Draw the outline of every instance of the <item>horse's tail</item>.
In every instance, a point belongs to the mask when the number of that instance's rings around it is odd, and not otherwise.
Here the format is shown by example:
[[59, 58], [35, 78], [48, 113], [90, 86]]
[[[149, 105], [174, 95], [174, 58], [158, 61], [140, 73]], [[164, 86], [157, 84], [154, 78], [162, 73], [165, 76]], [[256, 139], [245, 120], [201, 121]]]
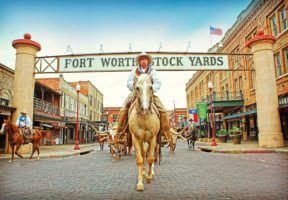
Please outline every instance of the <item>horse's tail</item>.
[[159, 147], [159, 167], [161, 164], [162, 156], [161, 151], [162, 146], [161, 148], [161, 146], [163, 145], [159, 144], [158, 143]]

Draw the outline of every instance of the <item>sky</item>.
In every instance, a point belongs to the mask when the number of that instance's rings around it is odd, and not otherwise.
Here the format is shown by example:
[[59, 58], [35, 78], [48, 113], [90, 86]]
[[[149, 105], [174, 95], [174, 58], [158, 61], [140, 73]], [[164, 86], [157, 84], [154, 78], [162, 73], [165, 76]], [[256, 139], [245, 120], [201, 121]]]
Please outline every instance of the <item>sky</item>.
[[[116, 52], [127, 52], [131, 43], [132, 51], [138, 52], [149, 51], [158, 51], [161, 43], [160, 51], [185, 52], [205, 52], [214, 44], [220, 41], [223, 36], [212, 36], [210, 40], [209, 26], [221, 28], [224, 34], [236, 21], [237, 17], [249, 4], [252, 0], [149, 0], [145, 1], [135, 0], [72, 0], [67, 1], [49, 0], [44, 1], [34, 0], [13, 0], [9, 1], [0, 0], [0, 63], [1, 63], [15, 70], [15, 50], [11, 45], [13, 40], [23, 38], [24, 33], [30, 33], [33, 40], [41, 44], [42, 49], [36, 56], [45, 56], [71, 54], [66, 47], [70, 46], [74, 54], [93, 53], [100, 53], [100, 45], [105, 53]], [[63, 74], [65, 80], [72, 81], [89, 80], [104, 94], [104, 107], [118, 107], [122, 105], [129, 93], [126, 83], [130, 72], [92, 72], [94, 73]], [[166, 108], [172, 110], [174, 105], [178, 108], [187, 108], [185, 86], [195, 72], [190, 71], [186, 72], [158, 72], [162, 83], [161, 89], [157, 93]], [[40, 78], [45, 77], [56, 77], [60, 74], [35, 75]], [[190, 41], [191, 47], [187, 48]]]

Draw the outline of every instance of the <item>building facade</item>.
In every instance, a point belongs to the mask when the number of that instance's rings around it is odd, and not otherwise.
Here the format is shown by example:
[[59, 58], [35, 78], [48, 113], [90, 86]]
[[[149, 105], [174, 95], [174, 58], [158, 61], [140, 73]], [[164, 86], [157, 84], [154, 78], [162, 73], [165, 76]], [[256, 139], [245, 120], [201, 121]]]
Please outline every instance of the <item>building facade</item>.
[[[223, 127], [228, 129], [234, 126], [239, 126], [249, 139], [257, 139], [258, 128], [257, 123], [257, 118], [255, 82], [255, 72], [251, 60], [245, 58], [240, 54], [251, 54], [250, 50], [246, 45], [248, 40], [254, 37], [258, 29], [263, 29], [265, 34], [274, 36], [276, 41], [273, 45], [273, 49], [275, 64], [275, 78], [279, 100], [279, 110], [281, 118], [282, 133], [285, 139], [288, 139], [287, 117], [288, 97], [288, 31], [287, 16], [288, 0], [275, 0], [271, 1], [263, 0], [253, 0], [246, 9], [241, 12], [233, 26], [226, 32], [221, 42], [213, 46], [209, 51], [213, 52], [234, 54], [234, 59], [229, 61], [230, 70], [238, 70], [244, 68], [250, 71], [210, 71], [196, 72], [186, 85], [187, 108], [196, 108], [195, 102], [200, 101], [206, 101], [210, 104], [210, 94], [213, 97], [212, 102], [215, 109], [216, 121], [223, 121]], [[213, 91], [210, 93], [207, 85], [210, 80], [213, 84]], [[266, 119], [269, 120], [269, 115]]]
[[[103, 94], [89, 81], [80, 81], [79, 84], [80, 84], [81, 92], [82, 94], [87, 96], [88, 98], [88, 111], [89, 119], [87, 120], [94, 121], [101, 121], [103, 116], [102, 117], [103, 111]], [[77, 87], [76, 86], [78, 82], [71, 82], [69, 83], [75, 87]]]
[[63, 137], [60, 133], [65, 130], [65, 124], [61, 122], [60, 109], [60, 101], [61, 93], [60, 93], [36, 80], [34, 90], [33, 113], [33, 128], [39, 127], [42, 131], [42, 142], [44, 145], [63, 144]]
[[109, 126], [116, 127], [118, 123], [118, 117], [121, 107], [104, 107], [103, 112], [103, 121], [104, 121], [108, 122]]
[[[0, 129], [2, 128], [2, 124], [5, 118], [11, 120], [11, 117], [16, 108], [12, 107], [12, 104], [11, 104], [13, 96], [11, 91], [13, 90], [14, 70], [13, 70], [6, 66], [0, 63]], [[7, 153], [8, 151], [8, 136], [6, 135], [0, 135], [0, 152], [3, 153], [3, 152]]]
[[[36, 79], [40, 82], [51, 87], [55, 90], [61, 93], [60, 104], [60, 109], [61, 123], [65, 124], [65, 128], [60, 133], [60, 144], [74, 144], [76, 136], [76, 126], [77, 104], [77, 100], [78, 94], [76, 88], [77, 83], [73, 82], [67, 82], [61, 74], [58, 78], [54, 78]], [[90, 92], [94, 93], [92, 89], [96, 87], [89, 82], [85, 81], [79, 81], [80, 88], [79, 95], [79, 107], [78, 111], [79, 131], [79, 144], [90, 143], [94, 141], [94, 130], [93, 132], [94, 125], [93, 121], [90, 120], [89, 111], [90, 110], [97, 110], [98, 107], [94, 108], [95, 104], [92, 104], [91, 108], [89, 109], [89, 96]], [[92, 119], [94, 119], [93, 116], [92, 114]], [[102, 97], [103, 100], [103, 94]], [[95, 98], [90, 98], [91, 99]]]
[[182, 128], [187, 125], [186, 124], [188, 118], [187, 117], [187, 108], [175, 108], [174, 110], [170, 111], [167, 112], [169, 116], [169, 120], [170, 124], [171, 127], [180, 128]]

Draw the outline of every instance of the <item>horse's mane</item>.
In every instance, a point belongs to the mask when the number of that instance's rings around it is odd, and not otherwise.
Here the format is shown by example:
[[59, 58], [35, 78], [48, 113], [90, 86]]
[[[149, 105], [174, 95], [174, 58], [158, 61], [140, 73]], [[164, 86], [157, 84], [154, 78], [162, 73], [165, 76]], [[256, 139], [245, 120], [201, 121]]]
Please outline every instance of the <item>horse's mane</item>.
[[12, 131], [15, 132], [19, 131], [18, 127], [13, 123], [9, 120], [8, 121], [7, 119], [6, 124], [11, 127]]

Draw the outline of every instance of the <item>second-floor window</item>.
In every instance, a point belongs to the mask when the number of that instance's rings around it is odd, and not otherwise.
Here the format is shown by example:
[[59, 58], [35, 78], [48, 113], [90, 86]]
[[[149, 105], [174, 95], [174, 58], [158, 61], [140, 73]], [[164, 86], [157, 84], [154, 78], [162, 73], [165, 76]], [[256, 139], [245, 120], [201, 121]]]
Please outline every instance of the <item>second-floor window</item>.
[[235, 79], [235, 91], [238, 92], [239, 90], [238, 79]]
[[239, 79], [239, 84], [240, 88], [239, 86], [240, 91], [244, 92], [243, 91], [243, 83], [242, 76], [240, 76]]
[[90, 101], [90, 106], [92, 106], [93, 98], [92, 94], [91, 96], [90, 94], [89, 103]]
[[278, 77], [282, 75], [281, 62], [280, 55], [279, 51], [276, 55], [275, 53], [275, 59], [276, 73], [276, 77]]
[[65, 103], [66, 109], [69, 109], [69, 102], [70, 98], [69, 95], [66, 95], [65, 99]]
[[286, 12], [284, 5], [279, 11], [280, 28], [280, 32], [284, 31], [287, 27], [287, 23]]
[[117, 122], [118, 115], [117, 114], [113, 114], [113, 122]]
[[276, 17], [274, 14], [270, 19], [270, 28], [271, 26], [272, 35], [276, 37], [278, 34], [277, 28]]
[[288, 72], [288, 47], [287, 47], [283, 50], [284, 56], [285, 61], [284, 59], [284, 61], [286, 72], [287, 74]]

